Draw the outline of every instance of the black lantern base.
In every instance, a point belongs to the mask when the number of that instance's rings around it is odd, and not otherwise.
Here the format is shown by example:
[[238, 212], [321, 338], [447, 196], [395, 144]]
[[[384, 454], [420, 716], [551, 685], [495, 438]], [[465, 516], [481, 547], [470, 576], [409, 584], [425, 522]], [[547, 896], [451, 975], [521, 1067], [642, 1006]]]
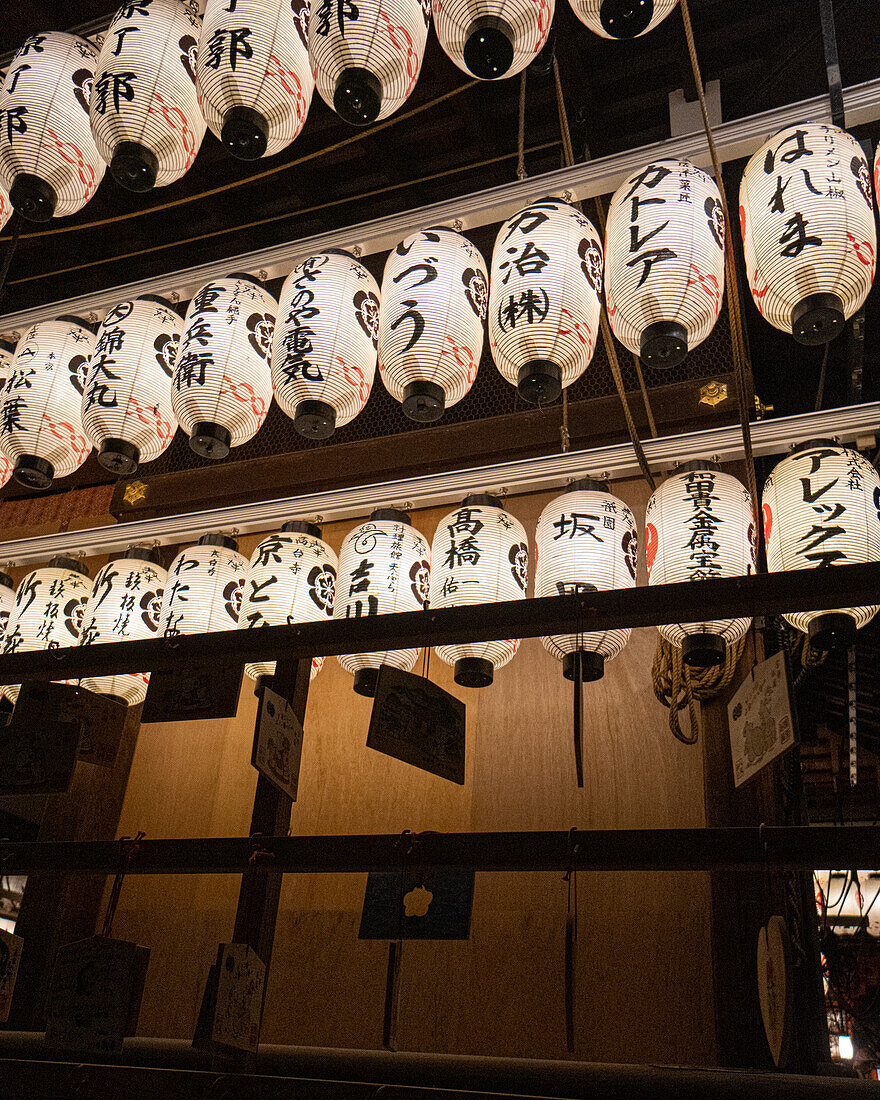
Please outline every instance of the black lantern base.
[[811, 648], [820, 652], [843, 649], [847, 648], [855, 643], [857, 632], [855, 621], [849, 614], [838, 612], [827, 612], [811, 620], [808, 627], [808, 635]]
[[220, 425], [210, 422], [197, 422], [194, 426], [189, 442], [191, 450], [201, 457], [213, 460], [222, 460], [228, 456], [231, 443], [231, 434], [227, 429]]
[[51, 220], [57, 206], [57, 192], [46, 180], [30, 173], [19, 173], [13, 181], [9, 193], [12, 206], [27, 220], [41, 223]]
[[445, 392], [438, 384], [428, 381], [414, 381], [404, 386], [402, 406], [404, 413], [409, 419], [420, 422], [433, 422], [441, 418], [445, 410]]
[[126, 441], [115, 438], [106, 438], [103, 443], [97, 455], [99, 465], [118, 476], [131, 476], [137, 471], [140, 458], [139, 449], [134, 445]]
[[349, 124], [359, 126], [368, 125], [376, 120], [381, 110], [382, 96], [382, 88], [380, 82], [372, 72], [361, 67], [354, 66], [344, 69], [335, 88], [333, 106], [338, 115]]
[[724, 638], [719, 635], [710, 633], [701, 633], [685, 636], [682, 645], [682, 660], [688, 667], [699, 668], [708, 668], [723, 664], [726, 658], [727, 647]]
[[147, 192], [155, 186], [158, 170], [158, 159], [152, 151], [139, 143], [130, 141], [123, 141], [116, 146], [110, 164], [110, 170], [114, 179], [121, 187], [134, 192]]
[[469, 71], [479, 79], [487, 80], [500, 78], [510, 69], [514, 58], [514, 32], [505, 21], [495, 16], [485, 16], [472, 22], [466, 34], [466, 39], [463, 51], [463, 59]]
[[538, 405], [550, 404], [559, 397], [562, 389], [562, 371], [558, 365], [548, 360], [535, 359], [526, 363], [519, 369], [517, 381], [517, 391], [524, 401]]
[[816, 345], [827, 343], [843, 330], [844, 317], [842, 300], [834, 293], [819, 293], [806, 296], [792, 309], [791, 320], [792, 335], [800, 343], [806, 345]]
[[268, 124], [263, 116], [251, 108], [243, 106], [235, 106], [225, 113], [220, 139], [232, 156], [242, 160], [257, 160], [265, 154], [268, 142]]
[[643, 33], [648, 26], [654, 14], [654, 0], [602, 0], [599, 12], [600, 22], [607, 34], [616, 39], [629, 39]]
[[254, 685], [254, 696], [260, 698], [265, 687], [271, 683], [272, 677], [267, 674], [260, 674], [255, 678]]
[[688, 350], [687, 339], [687, 332], [683, 326], [674, 322], [654, 322], [645, 328], [640, 337], [640, 358], [649, 366], [662, 369], [670, 369], [680, 364], [685, 359]]
[[461, 658], [454, 663], [454, 680], [458, 685], [473, 688], [482, 688], [492, 684], [494, 677], [494, 666], [491, 661], [480, 658]]
[[570, 681], [576, 681], [578, 662], [581, 667], [581, 681], [586, 682], [592, 682], [602, 679], [604, 675], [604, 657], [600, 654], [593, 652], [580, 650], [564, 655], [563, 660], [563, 676]]
[[120, 695], [110, 693], [101, 693], [108, 699], [127, 708], [130, 706], [130, 702]]
[[375, 697], [378, 679], [379, 668], [365, 668], [356, 671], [354, 677], [354, 691], [358, 694], [362, 696], [371, 698]]
[[294, 419], [294, 428], [301, 436], [311, 439], [324, 439], [329, 437], [334, 433], [336, 424], [336, 413], [334, 408], [328, 403], [316, 400], [308, 400], [297, 403]]
[[53, 464], [47, 460], [33, 455], [23, 454], [16, 459], [13, 471], [13, 477], [19, 484], [32, 489], [48, 489], [52, 484], [55, 473]]

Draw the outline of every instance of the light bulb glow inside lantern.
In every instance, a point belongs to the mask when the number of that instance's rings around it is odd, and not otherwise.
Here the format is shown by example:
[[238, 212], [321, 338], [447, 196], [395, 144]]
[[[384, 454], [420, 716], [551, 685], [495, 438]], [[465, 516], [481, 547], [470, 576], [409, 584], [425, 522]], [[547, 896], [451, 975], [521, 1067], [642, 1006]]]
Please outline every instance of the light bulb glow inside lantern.
[[522, 71], [540, 52], [546, 42], [555, 11], [555, 0], [438, 0], [434, 6], [434, 25], [440, 45], [453, 62], [467, 74], [485, 80], [513, 77]]
[[248, 561], [238, 550], [234, 539], [218, 534], [206, 534], [195, 544], [178, 553], [169, 570], [160, 615], [160, 630], [166, 636], [197, 634], [234, 629], [237, 625]]
[[630, 39], [646, 33], [654, 28], [668, 16], [676, 5], [677, 0], [570, 0], [571, 7], [577, 17], [592, 31], [600, 37], [618, 39]]

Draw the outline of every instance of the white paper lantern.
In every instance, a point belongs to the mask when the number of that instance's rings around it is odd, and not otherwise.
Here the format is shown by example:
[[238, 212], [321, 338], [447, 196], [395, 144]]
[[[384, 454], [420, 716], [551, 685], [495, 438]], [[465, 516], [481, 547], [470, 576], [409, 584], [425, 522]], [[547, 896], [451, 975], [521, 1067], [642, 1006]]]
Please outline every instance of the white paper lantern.
[[645, 34], [665, 19], [675, 7], [677, 0], [569, 0], [575, 15], [592, 31], [603, 38], [628, 39]]
[[81, 398], [90, 357], [94, 349], [95, 337], [92, 327], [77, 317], [65, 316], [52, 321], [37, 322], [24, 335], [18, 344], [0, 404], [0, 449], [13, 462], [15, 479], [29, 488], [46, 489], [57, 479], [71, 474], [84, 463], [91, 449], [82, 425]]
[[746, 166], [740, 187], [740, 218], [747, 275], [754, 302], [765, 319], [803, 344], [825, 343], [842, 330], [843, 322], [859, 309], [870, 290], [875, 270], [876, 237], [869, 168], [860, 144], [850, 135], [833, 125], [806, 123], [781, 130], [755, 153]]
[[198, 4], [191, 0], [143, 0], [122, 5], [110, 24], [99, 56], [90, 103], [90, 115], [93, 137], [116, 182], [128, 190], [142, 192], [175, 182], [191, 167], [207, 129], [196, 93], [194, 60], [199, 29]]
[[[521, 599], [526, 595], [528, 564], [527, 536], [520, 522], [504, 509], [499, 498], [486, 494], [472, 494], [465, 498], [460, 507], [443, 518], [438, 525], [432, 545], [431, 608], [445, 608]], [[494, 671], [506, 665], [517, 652], [520, 640], [501, 640], [436, 647], [436, 652], [445, 663], [453, 665], [455, 682], [466, 687], [484, 687], [492, 683]]]
[[706, 339], [718, 318], [724, 294], [724, 243], [725, 221], [718, 188], [707, 174], [684, 160], [660, 159], [632, 174], [614, 194], [609, 207], [606, 230], [605, 296], [609, 320], [616, 338], [650, 366], [666, 368], [678, 365], [689, 351]]
[[[1, 395], [11, 370], [15, 349], [15, 344], [4, 340], [0, 340], [0, 393]], [[12, 479], [13, 465], [5, 455], [0, 452], [0, 489]], [[4, 574], [0, 574], [0, 584], [2, 584], [2, 578]], [[0, 638], [2, 638], [2, 632], [0, 632]]]
[[237, 628], [248, 561], [239, 551], [235, 539], [218, 534], [205, 534], [197, 544], [181, 551], [169, 567], [160, 616], [160, 631], [166, 636], [207, 633]]
[[238, 159], [251, 160], [281, 152], [298, 136], [305, 122], [315, 85], [308, 57], [309, 0], [237, 0], [231, 11], [228, 0], [208, 0], [199, 41], [197, 72], [202, 109], [210, 129]]
[[505, 379], [516, 386], [521, 397], [530, 403], [545, 404], [554, 400], [585, 371], [593, 356], [599, 324], [603, 270], [603, 253], [599, 235], [592, 223], [571, 205], [555, 198], [532, 203], [507, 220], [498, 232], [492, 258], [489, 305], [489, 340], [494, 362]]
[[[750, 494], [738, 479], [722, 471], [718, 463], [708, 460], [696, 460], [682, 464], [653, 494], [647, 506], [645, 540], [649, 584], [656, 585], [748, 575], [754, 572], [756, 541]], [[727, 646], [743, 637], [751, 622], [750, 618], [669, 624], [659, 627], [660, 634], [668, 641], [681, 649], [684, 662], [692, 667], [706, 667], [724, 663]]]
[[[79, 645], [86, 646], [97, 643], [144, 640], [154, 637], [158, 633], [163, 596], [168, 574], [159, 564], [158, 549], [142, 546], [132, 546], [120, 558], [105, 565], [98, 573], [85, 607]], [[131, 706], [144, 701], [150, 677], [149, 671], [82, 678], [82, 686], [96, 693], [108, 694]]]
[[270, 356], [277, 306], [275, 299], [251, 276], [237, 273], [205, 285], [191, 301], [185, 317], [184, 330], [172, 377], [172, 406], [179, 425], [190, 437], [190, 448], [202, 457], [218, 460], [226, 457], [230, 448], [240, 446], [252, 438], [263, 424], [272, 398]]
[[[411, 525], [408, 513], [392, 508], [381, 508], [373, 511], [368, 520], [354, 528], [344, 539], [340, 552], [333, 618], [340, 619], [421, 610], [427, 607], [430, 582], [430, 551], [427, 540]], [[341, 667], [354, 674], [354, 690], [363, 695], [374, 696], [379, 667], [384, 664], [408, 671], [414, 668], [420, 649], [401, 650], [338, 656]]]
[[441, 46], [453, 62], [468, 75], [487, 80], [514, 76], [523, 70], [538, 54], [546, 42], [555, 9], [555, 0], [433, 0], [434, 27]]
[[367, 269], [346, 252], [332, 250], [309, 258], [295, 268], [283, 284], [279, 301], [279, 312], [272, 345], [271, 370], [276, 401], [303, 437], [316, 439], [326, 438], [361, 412], [371, 392], [377, 360], [379, 293], [377, 284]]
[[433, 422], [468, 393], [476, 377], [483, 346], [488, 283], [483, 257], [467, 238], [451, 228], [433, 227], [407, 237], [389, 256], [384, 270], [379, 318], [379, 374], [386, 388], [411, 420]]
[[9, 618], [15, 604], [15, 586], [11, 577], [4, 572], [0, 571], [0, 642], [5, 635]]
[[365, 125], [390, 115], [402, 105], [415, 87], [422, 62], [430, 19], [430, 0], [391, 0], [387, 3], [373, 0], [311, 0], [308, 34], [311, 64], [319, 94], [345, 121], [353, 125]]
[[[77, 644], [82, 624], [85, 605], [92, 590], [92, 582], [85, 567], [77, 560], [61, 556], [51, 559], [47, 567], [37, 569], [25, 576], [16, 592], [14, 605], [9, 615], [3, 640], [3, 653], [27, 652], [68, 647]], [[6, 685], [2, 691], [13, 703], [18, 697], [20, 685]], [[76, 683], [75, 679], [55, 682]]]
[[[565, 493], [548, 503], [539, 517], [536, 532], [535, 597], [543, 597], [635, 587], [638, 556], [638, 539], [636, 522], [630, 507], [611, 494], [605, 482], [584, 478], [571, 483]], [[604, 663], [619, 655], [630, 636], [630, 629], [611, 629], [606, 631], [544, 637], [541, 642], [552, 655], [563, 662], [563, 673], [567, 679], [575, 679], [577, 662], [581, 664], [581, 678], [585, 681], [600, 679], [604, 673]]]
[[[833, 440], [817, 439], [797, 445], [773, 470], [763, 487], [763, 519], [768, 571], [774, 572], [880, 561], [880, 477], [874, 467], [858, 452], [842, 447]], [[856, 629], [865, 626], [878, 611], [877, 605], [818, 612], [802, 612], [784, 616], [796, 628], [808, 634], [812, 648], [822, 650], [848, 646], [854, 641]]]

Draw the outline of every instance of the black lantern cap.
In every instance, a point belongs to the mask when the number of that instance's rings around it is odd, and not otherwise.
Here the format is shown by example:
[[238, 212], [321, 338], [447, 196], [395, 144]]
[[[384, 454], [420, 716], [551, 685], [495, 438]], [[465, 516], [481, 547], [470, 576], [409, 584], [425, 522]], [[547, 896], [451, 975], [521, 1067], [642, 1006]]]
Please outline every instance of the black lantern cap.
[[321, 250], [323, 255], [335, 255], [343, 257], [354, 262], [360, 262], [356, 256], [350, 251], [342, 248], [333, 247]]
[[364, 668], [356, 671], [354, 675], [354, 691], [358, 694], [370, 698], [375, 697], [378, 679], [379, 669], [375, 668]]
[[29, 221], [41, 223], [51, 221], [57, 206], [57, 193], [49, 182], [31, 173], [19, 173], [14, 179], [9, 192], [10, 200], [14, 209]]
[[517, 380], [517, 391], [523, 399], [531, 404], [542, 405], [550, 404], [558, 398], [562, 390], [562, 372], [560, 367], [552, 361], [534, 358], [519, 368]]
[[726, 658], [727, 647], [724, 638], [719, 635], [706, 632], [686, 636], [682, 643], [682, 660], [688, 667], [701, 668], [707, 668], [723, 664]]
[[128, 559], [147, 561], [152, 564], [160, 565], [161, 555], [159, 546], [144, 545], [131, 545], [121, 554], [119, 560]]
[[337, 83], [333, 99], [333, 105], [335, 110], [343, 120], [352, 125], [361, 126], [368, 125], [376, 120], [381, 110], [382, 98], [382, 87], [376, 76], [365, 68], [353, 66], [343, 70]]
[[592, 491], [610, 493], [610, 488], [607, 482], [587, 476], [573, 480], [565, 487], [565, 492]]
[[682, 363], [688, 353], [687, 332], [683, 326], [675, 322], [658, 321], [647, 326], [643, 331], [640, 338], [640, 358], [650, 366], [661, 369], [670, 369]]
[[97, 456], [99, 464], [104, 468], [118, 476], [131, 476], [137, 471], [140, 458], [140, 453], [137, 446], [121, 439], [115, 438], [106, 438], [102, 444]]
[[58, 555], [51, 558], [47, 564], [51, 568], [66, 569], [77, 573], [86, 577], [90, 576], [88, 568], [79, 560], [65, 555]]
[[796, 455], [805, 451], [819, 447], [829, 447], [840, 448], [842, 445], [834, 439], [826, 438], [817, 438], [815, 439], [807, 440], [797, 444], [791, 448], [788, 455]]
[[262, 280], [256, 275], [246, 272], [235, 271], [228, 274], [225, 278], [230, 280], [234, 279], [245, 280], [259, 287], [263, 286]]
[[503, 510], [504, 506], [502, 501], [499, 497], [492, 494], [484, 493], [474, 493], [466, 496], [463, 500], [461, 506], [462, 508], [475, 507], [494, 507]]
[[676, 474], [708, 470], [709, 471], [722, 472], [722, 467], [717, 461], [710, 459], [693, 459], [679, 464], [673, 472]]
[[297, 403], [293, 422], [295, 430], [303, 437], [311, 439], [326, 439], [333, 435], [336, 424], [336, 412], [332, 405], [326, 402], [318, 400], [308, 400]]
[[494, 666], [491, 661], [481, 658], [471, 658], [458, 659], [454, 665], [454, 681], [461, 686], [475, 688], [482, 688], [492, 684], [494, 677]]
[[242, 106], [235, 106], [226, 111], [221, 130], [221, 140], [231, 154], [238, 159], [249, 161], [261, 158], [266, 151], [268, 140], [268, 124], [264, 116], [250, 107]]
[[191, 450], [201, 457], [217, 461], [226, 458], [229, 453], [231, 442], [231, 433], [223, 426], [210, 422], [197, 422], [194, 426], [189, 442]]
[[791, 330], [795, 340], [804, 345], [816, 345], [827, 343], [843, 330], [844, 319], [843, 303], [838, 295], [831, 293], [819, 293], [806, 296], [793, 307], [791, 315]]
[[31, 489], [48, 489], [52, 484], [55, 472], [53, 464], [47, 460], [34, 455], [22, 454], [16, 459], [13, 470], [13, 477], [20, 484]]
[[466, 39], [463, 51], [463, 59], [469, 71], [479, 79], [489, 80], [501, 77], [510, 70], [514, 57], [514, 48], [513, 43], [515, 35], [508, 23], [496, 16], [484, 16], [473, 21], [466, 32]]
[[317, 524], [303, 520], [290, 520], [283, 524], [281, 530], [284, 533], [296, 533], [309, 535], [318, 538], [322, 538], [322, 530]]
[[827, 612], [811, 620], [808, 627], [809, 644], [812, 649], [822, 652], [847, 648], [855, 643], [857, 630], [855, 621], [851, 615], [841, 612]]
[[79, 316], [71, 314], [68, 314], [58, 316], [55, 320], [59, 322], [74, 324], [86, 329], [93, 334], [96, 334], [99, 326], [95, 323], [89, 321]]
[[396, 522], [410, 524], [411, 518], [408, 512], [390, 507], [376, 508], [369, 514], [369, 521], [383, 521]]
[[12, 579], [9, 575], [4, 572], [0, 571], [0, 586], [9, 588], [14, 589], [15, 585]]
[[576, 682], [577, 664], [581, 665], [581, 682], [593, 682], [603, 678], [604, 674], [604, 658], [601, 654], [589, 651], [579, 650], [578, 651], [566, 654], [563, 658], [563, 675], [568, 681]]
[[163, 305], [170, 310], [175, 311], [175, 305], [168, 299], [158, 294], [148, 293], [149, 294], [138, 295], [136, 300], [152, 302]]
[[402, 405], [404, 413], [409, 419], [419, 422], [433, 422], [441, 418], [445, 410], [445, 392], [441, 386], [433, 382], [425, 380], [418, 380], [406, 384], [403, 390], [403, 396]]
[[158, 159], [152, 151], [140, 143], [131, 141], [123, 141], [116, 146], [109, 167], [114, 180], [122, 187], [129, 191], [141, 193], [151, 190], [155, 186], [158, 170]]
[[629, 39], [643, 33], [648, 26], [654, 14], [654, 0], [602, 0], [599, 12], [600, 21], [603, 28], [613, 39]]
[[213, 546], [217, 546], [234, 551], [238, 551], [238, 543], [234, 538], [218, 533], [207, 533], [199, 538], [198, 545]]

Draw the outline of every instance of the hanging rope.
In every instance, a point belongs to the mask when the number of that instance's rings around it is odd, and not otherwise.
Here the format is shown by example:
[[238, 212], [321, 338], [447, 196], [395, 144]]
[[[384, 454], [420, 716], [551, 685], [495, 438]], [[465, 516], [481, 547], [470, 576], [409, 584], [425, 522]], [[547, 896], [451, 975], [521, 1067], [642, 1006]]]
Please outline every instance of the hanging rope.
[[[696, 702], [706, 701], [722, 693], [732, 682], [735, 670], [743, 651], [745, 638], [727, 647], [724, 665], [697, 671], [689, 669], [683, 662], [681, 649], [660, 637], [656, 649], [652, 670], [652, 680], [655, 695], [660, 702], [669, 709], [669, 727], [674, 736], [681, 742], [687, 745], [697, 744], [699, 730]], [[680, 724], [680, 714], [684, 709], [688, 710], [691, 727], [690, 736], [684, 733]]]

